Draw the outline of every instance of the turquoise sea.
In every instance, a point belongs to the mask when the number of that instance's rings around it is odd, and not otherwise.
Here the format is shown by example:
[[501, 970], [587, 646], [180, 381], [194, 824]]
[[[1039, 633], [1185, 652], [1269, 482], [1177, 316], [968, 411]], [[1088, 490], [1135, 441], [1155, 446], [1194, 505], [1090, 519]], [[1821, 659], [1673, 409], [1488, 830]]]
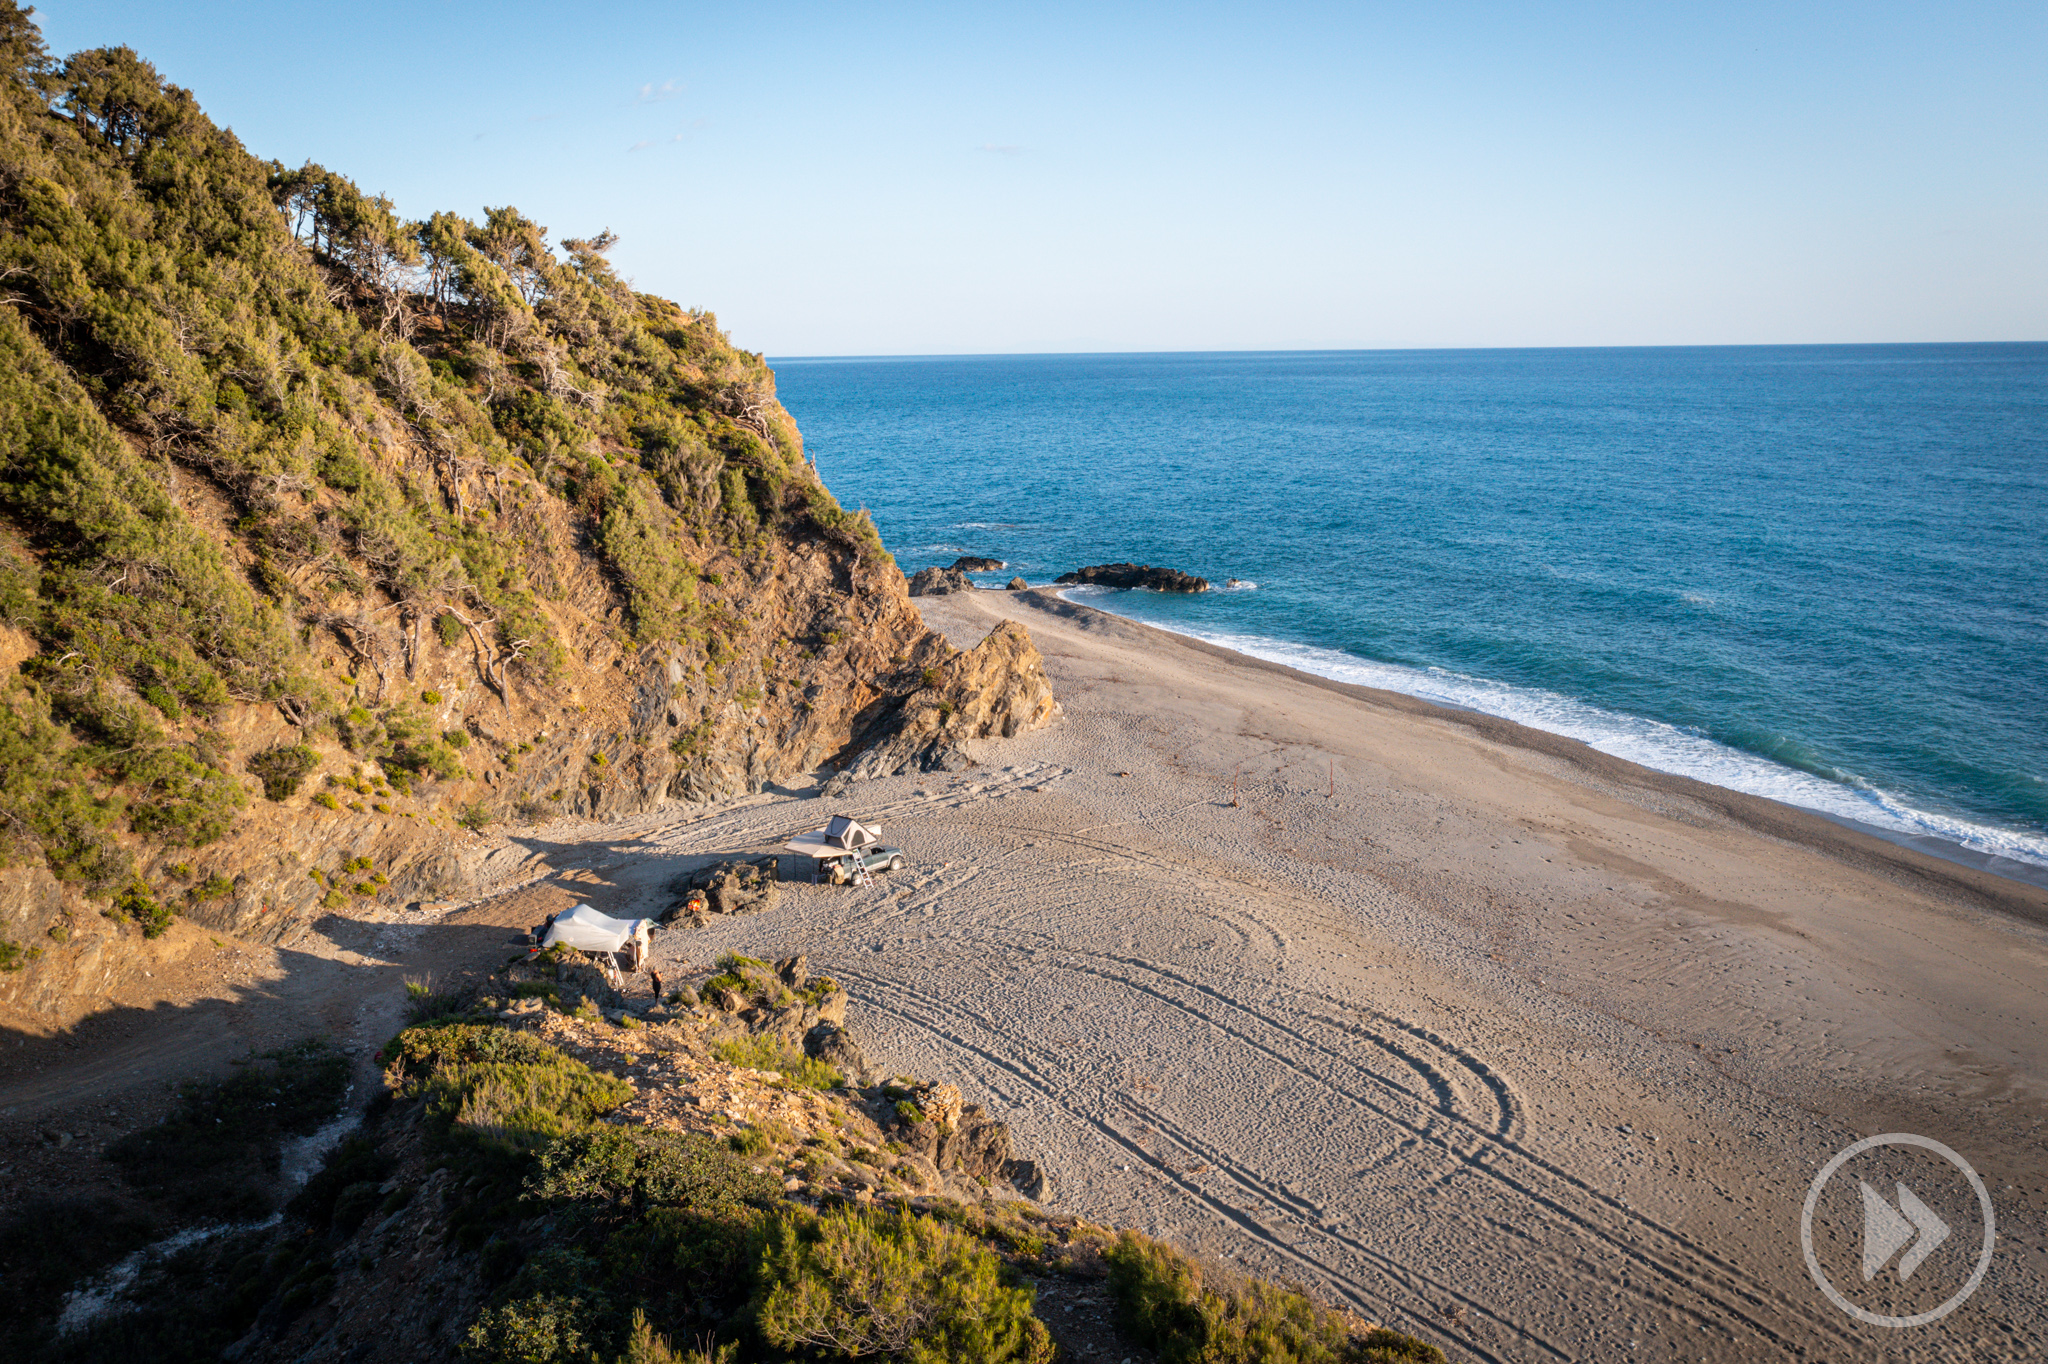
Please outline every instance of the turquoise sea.
[[1243, 584], [1195, 597], [1084, 590], [1075, 599], [1309, 671], [1512, 718], [1648, 765], [1848, 819], [2034, 880], [2048, 875], [2048, 344], [1024, 356], [775, 360], [780, 387], [824, 479], [847, 506], [867, 505], [904, 570], [989, 554], [1036, 584], [1081, 565], [1129, 559]]

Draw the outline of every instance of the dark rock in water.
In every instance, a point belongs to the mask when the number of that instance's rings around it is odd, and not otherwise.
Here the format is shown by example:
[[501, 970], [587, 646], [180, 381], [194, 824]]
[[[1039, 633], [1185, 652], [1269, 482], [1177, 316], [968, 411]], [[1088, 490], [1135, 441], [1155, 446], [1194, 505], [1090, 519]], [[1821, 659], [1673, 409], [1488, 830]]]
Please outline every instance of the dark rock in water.
[[1019, 591], [1026, 590], [1029, 585], [1023, 577], [1019, 576], [1011, 579], [1006, 585], [1006, 590], [1013, 591]]
[[944, 595], [975, 590], [974, 584], [969, 581], [962, 572], [955, 568], [930, 567], [919, 571], [909, 579], [908, 590], [911, 597]]
[[822, 1022], [808, 1030], [803, 1043], [806, 1054], [839, 1070], [849, 1083], [857, 1087], [866, 1087], [874, 1082], [874, 1073], [864, 1054], [844, 1028], [829, 1022]]
[[1007, 566], [1006, 561], [978, 556], [961, 556], [951, 566], [951, 571], [960, 572], [978, 572], [998, 570]]
[[1124, 589], [1141, 589], [1172, 592], [1191, 593], [1210, 590], [1210, 583], [1205, 579], [1176, 570], [1126, 563], [1116, 563], [1087, 567], [1061, 575], [1055, 582], [1062, 585], [1093, 585]]

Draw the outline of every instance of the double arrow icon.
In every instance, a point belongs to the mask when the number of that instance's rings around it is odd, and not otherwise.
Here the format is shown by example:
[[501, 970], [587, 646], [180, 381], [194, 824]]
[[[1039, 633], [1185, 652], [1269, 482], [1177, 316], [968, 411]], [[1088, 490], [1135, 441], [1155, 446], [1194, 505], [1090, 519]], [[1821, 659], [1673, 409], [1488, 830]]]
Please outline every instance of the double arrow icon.
[[1896, 1185], [1899, 1206], [1895, 1207], [1868, 1184], [1859, 1180], [1864, 1210], [1863, 1279], [1869, 1282], [1901, 1248], [1913, 1242], [1897, 1265], [1899, 1281], [1905, 1282], [1950, 1235], [1952, 1229], [1902, 1183]]

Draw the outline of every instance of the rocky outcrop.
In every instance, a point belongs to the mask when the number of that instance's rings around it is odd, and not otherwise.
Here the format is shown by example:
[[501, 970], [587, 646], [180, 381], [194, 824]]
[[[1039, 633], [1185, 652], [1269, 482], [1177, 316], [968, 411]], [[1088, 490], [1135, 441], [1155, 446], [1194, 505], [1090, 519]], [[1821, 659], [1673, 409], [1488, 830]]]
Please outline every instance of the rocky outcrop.
[[1065, 585], [1092, 585], [1123, 589], [1140, 589], [1170, 592], [1191, 593], [1209, 591], [1211, 586], [1207, 580], [1178, 570], [1126, 563], [1115, 563], [1087, 567], [1061, 575], [1055, 583]]
[[1007, 591], [1018, 591], [1027, 590], [1029, 586], [1028, 582], [1021, 576], [1016, 576], [1009, 580], [1005, 587]]
[[819, 1022], [804, 1035], [804, 1049], [806, 1054], [835, 1068], [855, 1086], [865, 1088], [875, 1083], [876, 1075], [862, 1050], [843, 1026], [829, 1022]]
[[[685, 891], [701, 891], [705, 913], [723, 915], [740, 915], [764, 912], [774, 909], [780, 896], [776, 858], [769, 857], [758, 859], [738, 859], [723, 861], [689, 874], [685, 879]], [[690, 899], [686, 894], [684, 901], [663, 918], [671, 921], [679, 913], [687, 913]]]
[[963, 573], [993, 571], [999, 570], [1007, 566], [1006, 560], [975, 556], [961, 556], [951, 566], [951, 571]]
[[[104, 991], [141, 934], [104, 914], [134, 886], [210, 933], [288, 947], [329, 916], [374, 918], [412, 902], [444, 902], [506, 870], [491, 826], [621, 818], [677, 801], [722, 802], [821, 775], [897, 729], [877, 721], [949, 669], [955, 650], [926, 626], [869, 518], [841, 509], [822, 485], [760, 356], [734, 348], [710, 315], [632, 293], [588, 253], [534, 267], [577, 300], [509, 327], [547, 359], [544, 377], [475, 331], [476, 309], [379, 293], [418, 329], [379, 324], [377, 376], [317, 338], [352, 334], [363, 292], [322, 276], [288, 231], [243, 200], [267, 172], [176, 93], [194, 136], [142, 181], [74, 135], [60, 167], [44, 138], [73, 126], [18, 120], [0, 129], [0, 162], [23, 164], [141, 206], [107, 239], [79, 237], [37, 257], [34, 288], [57, 287], [87, 321], [74, 333], [42, 304], [1, 312], [25, 421], [83, 434], [51, 498], [0, 508], [0, 574], [35, 598], [0, 622], [0, 682], [34, 681], [5, 702], [36, 738], [4, 831], [8, 860], [57, 871], [67, 916], [1, 930], [0, 1006], [61, 1013]], [[60, 793], [68, 719], [86, 712], [130, 716], [191, 789], [173, 800], [137, 777], [96, 804], [85, 824], [24, 819]], [[166, 299], [228, 277], [246, 281], [230, 339], [180, 349]], [[203, 245], [149, 235], [187, 212], [258, 216]], [[221, 368], [235, 354], [267, 376], [262, 396], [188, 411], [182, 394], [243, 391]], [[39, 560], [56, 547], [104, 593], [82, 617]], [[177, 570], [168, 580], [107, 555], [145, 527]], [[113, 260], [167, 261], [169, 291], [135, 295]], [[550, 413], [546, 456], [525, 441], [527, 401]], [[122, 336], [154, 336], [142, 352], [92, 336], [118, 316]], [[443, 375], [445, 358], [488, 354], [471, 380]], [[81, 387], [72, 363], [86, 353], [110, 357]], [[181, 207], [168, 219], [149, 206], [174, 184]], [[291, 373], [305, 409], [270, 391]], [[622, 445], [627, 418], [653, 423]], [[943, 590], [971, 587], [955, 569]]]
[[974, 584], [957, 568], [928, 567], [919, 571], [908, 580], [908, 594], [913, 597], [938, 596], [977, 590]]
[[975, 761], [963, 747], [981, 739], [1006, 738], [1045, 726], [1061, 712], [1045, 674], [1043, 660], [1023, 626], [1004, 621], [971, 649], [956, 653], [938, 667], [924, 671], [918, 691], [875, 708], [856, 733], [850, 774], [857, 778], [891, 775], [908, 770], [962, 770]]

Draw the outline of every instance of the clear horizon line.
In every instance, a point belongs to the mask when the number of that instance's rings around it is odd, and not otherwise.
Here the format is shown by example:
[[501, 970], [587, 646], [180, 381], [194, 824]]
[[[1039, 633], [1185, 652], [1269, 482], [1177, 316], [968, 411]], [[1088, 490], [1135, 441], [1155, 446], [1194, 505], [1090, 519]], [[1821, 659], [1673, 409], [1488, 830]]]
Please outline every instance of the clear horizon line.
[[1596, 345], [1283, 347], [1238, 349], [1187, 348], [1179, 349], [971, 351], [776, 354], [762, 351], [764, 358], [780, 362], [877, 360], [1091, 357], [1390, 354], [1502, 353], [1613, 351], [1788, 350], [2014, 346], [2048, 345], [2048, 338], [1930, 341], [1721, 343], [1642, 343]]

